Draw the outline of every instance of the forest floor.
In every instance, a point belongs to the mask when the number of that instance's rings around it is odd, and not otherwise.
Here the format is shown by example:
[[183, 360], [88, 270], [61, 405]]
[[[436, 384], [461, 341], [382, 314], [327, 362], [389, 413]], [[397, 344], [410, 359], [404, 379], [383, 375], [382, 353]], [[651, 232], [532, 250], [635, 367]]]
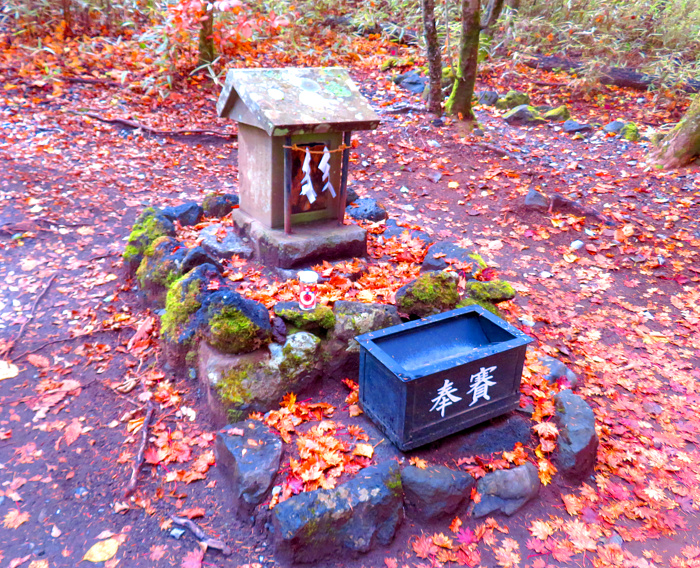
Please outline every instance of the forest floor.
[[[0, 546], [0, 566], [75, 566], [97, 542], [109, 566], [277, 566], [265, 529], [234, 519], [220, 472], [211, 465], [214, 431], [202, 396], [193, 380], [172, 375], [162, 364], [155, 330], [145, 341], [129, 342], [150, 316], [119, 257], [135, 217], [148, 205], [165, 206], [202, 198], [211, 191], [235, 192], [237, 172], [236, 139], [210, 135], [156, 135], [85, 116], [85, 112], [130, 119], [159, 129], [206, 128], [235, 133], [235, 126], [214, 116], [218, 88], [193, 81], [160, 103], [113, 85], [62, 82], [59, 87], [22, 76], [11, 65], [4, 67], [0, 109], [0, 354]], [[377, 131], [355, 134], [359, 144], [351, 156], [351, 184], [361, 195], [380, 199], [395, 220], [426, 230], [436, 238], [474, 246], [503, 279], [513, 282], [519, 297], [502, 306], [507, 319], [534, 337], [540, 348], [564, 360], [583, 380], [579, 392], [595, 410], [601, 442], [594, 478], [575, 488], [555, 476], [539, 497], [511, 518], [498, 518], [488, 526], [459, 512], [462, 526], [481, 533], [479, 548], [482, 566], [700, 566], [700, 398], [697, 385], [700, 380], [700, 173], [693, 167], [671, 173], [645, 167], [645, 145], [607, 137], [575, 139], [550, 125], [530, 127], [507, 126], [490, 107], [476, 110], [486, 136], [465, 132], [460, 122], [416, 112], [392, 114], [395, 103], [421, 104], [395, 86], [374, 62], [356, 66], [351, 74], [383, 118]], [[619, 118], [655, 127], [679, 119], [683, 104], [654, 107], [653, 95], [602, 86], [596, 93], [571, 92], [562, 76], [540, 73], [503, 63], [482, 74], [478, 89], [527, 90], [535, 104], [567, 104], [577, 120], [603, 122]], [[421, 534], [450, 533], [450, 520], [423, 525], [406, 521], [391, 546], [354, 559], [325, 561], [322, 566], [375, 567], [440, 565], [440, 557], [417, 558], [413, 545]], [[152, 432], [171, 434], [172, 463], [143, 467], [134, 497], [123, 497], [137, 450], [147, 390], [159, 401]], [[415, 268], [398, 262], [401, 245], [394, 245], [361, 298], [386, 302]], [[235, 551], [229, 558], [212, 549], [203, 556], [192, 534], [171, 538], [169, 516], [190, 514], [208, 534], [226, 541]], [[276, 285], [260, 266], [236, 262], [226, 266], [244, 288], [275, 295]], [[576, 208], [537, 213], [522, 206], [529, 188], [575, 200], [596, 218]], [[178, 481], [178, 470], [204, 473], [197, 482]], [[415, 454], [442, 464], [439, 451]], [[334, 420], [349, 415], [340, 397]], [[586, 245], [576, 251], [569, 246], [577, 239]], [[323, 400], [324, 384], [311, 399]]]

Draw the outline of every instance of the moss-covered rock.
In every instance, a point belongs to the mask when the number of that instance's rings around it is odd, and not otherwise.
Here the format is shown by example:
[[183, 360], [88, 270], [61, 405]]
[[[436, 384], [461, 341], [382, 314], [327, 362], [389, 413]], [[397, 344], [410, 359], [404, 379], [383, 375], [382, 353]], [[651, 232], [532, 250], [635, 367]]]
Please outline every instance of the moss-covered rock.
[[543, 113], [543, 119], [550, 121], [563, 121], [567, 120], [571, 117], [569, 110], [566, 106], [562, 105], [562, 106], [557, 107]]
[[270, 342], [272, 334], [268, 311], [261, 303], [246, 299], [231, 289], [225, 289], [213, 292], [204, 299], [200, 311], [196, 316], [195, 321], [200, 336], [216, 349], [225, 353], [235, 354], [253, 351]]
[[623, 139], [636, 142], [640, 139], [640, 134], [638, 128], [636, 124], [632, 122], [629, 122], [624, 125], [620, 131], [620, 135]]
[[291, 331], [299, 330], [308, 331], [315, 333], [325, 333], [334, 327], [335, 323], [335, 317], [333, 311], [329, 306], [317, 305], [314, 310], [302, 310], [299, 306], [297, 302], [281, 302], [275, 305], [274, 310], [275, 314], [281, 318], [292, 327]]
[[527, 94], [514, 90], [510, 90], [509, 92], [498, 100], [495, 105], [500, 110], [511, 109], [523, 105], [527, 105], [530, 103], [530, 99]]
[[173, 223], [164, 215], [160, 209], [153, 207], [149, 207], [143, 211], [136, 221], [128, 238], [123, 257], [132, 271], [136, 269], [140, 264], [146, 249], [158, 238], [164, 236], [174, 237], [176, 233]]
[[136, 276], [140, 289], [146, 294], [147, 298], [160, 307], [164, 305], [165, 296], [169, 287], [182, 275], [181, 269], [187, 250], [181, 243], [172, 237], [163, 236], [158, 238], [146, 248], [141, 262], [136, 272]]
[[396, 294], [396, 305], [398, 310], [412, 317], [420, 318], [454, 309], [459, 301], [459, 294], [457, 288], [457, 274], [447, 272], [426, 272], [417, 279], [401, 287]]
[[488, 311], [501, 318], [503, 318], [502, 312], [493, 304], [489, 302], [481, 300], [477, 300], [472, 298], [464, 298], [457, 304], [456, 308], [461, 308], [476, 305], [480, 306]]
[[202, 206], [204, 213], [207, 217], [223, 217], [232, 211], [239, 202], [239, 197], [234, 194], [226, 194], [210, 193], [204, 198]]
[[514, 289], [510, 283], [500, 280], [483, 282], [479, 281], [468, 281], [466, 284], [465, 295], [471, 298], [482, 301], [494, 303], [499, 303], [505, 301], [511, 300], [515, 297], [516, 293]]
[[502, 118], [507, 122], [536, 123], [544, 123], [546, 121], [535, 107], [525, 104], [516, 107], [504, 114]]
[[201, 341], [198, 348], [199, 364], [199, 377], [207, 394], [208, 403], [217, 426], [234, 418], [238, 419], [253, 411], [264, 412], [278, 407], [281, 399], [288, 392], [300, 392], [321, 375], [323, 367], [320, 356], [320, 339], [309, 332], [299, 332], [288, 336], [283, 346], [274, 343], [250, 353], [236, 354], [226, 354]]

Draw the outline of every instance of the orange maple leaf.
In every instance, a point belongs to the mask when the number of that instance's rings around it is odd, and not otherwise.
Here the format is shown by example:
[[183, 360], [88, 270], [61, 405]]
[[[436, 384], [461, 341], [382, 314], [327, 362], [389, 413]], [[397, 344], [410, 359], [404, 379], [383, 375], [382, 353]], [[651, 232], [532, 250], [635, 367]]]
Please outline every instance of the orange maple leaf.
[[438, 548], [433, 542], [431, 538], [425, 535], [422, 535], [415, 538], [411, 544], [414, 551], [416, 555], [420, 558], [424, 559], [428, 559], [432, 555], [436, 554]]
[[17, 528], [29, 519], [30, 516], [28, 512], [20, 512], [19, 509], [11, 509], [5, 516], [3, 520], [3, 525], [7, 528], [15, 529]]

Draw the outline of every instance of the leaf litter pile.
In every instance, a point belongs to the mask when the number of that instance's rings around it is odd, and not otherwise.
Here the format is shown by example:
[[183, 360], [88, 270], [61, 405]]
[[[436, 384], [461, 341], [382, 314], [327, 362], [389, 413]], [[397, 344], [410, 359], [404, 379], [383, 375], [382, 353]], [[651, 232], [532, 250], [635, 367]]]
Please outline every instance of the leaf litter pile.
[[[376, 39], [356, 39], [355, 50], [366, 58], [352, 73], [383, 115], [378, 131], [360, 134], [351, 158], [352, 183], [361, 195], [379, 198], [400, 224], [479, 251], [489, 264], [480, 278], [502, 277], [515, 285], [519, 298], [500, 306], [506, 318], [537, 339], [538, 350], [564, 360], [582, 380], [579, 392], [594, 409], [601, 443], [594, 477], [578, 487], [569, 486], [556, 474], [553, 394], [567, 384], [549, 385], [535, 355], [528, 355], [522, 386], [522, 406], [532, 405], [534, 444], [497, 455], [476, 456], [418, 452], [406, 458], [420, 467], [441, 463], [480, 476], [532, 460], [545, 486], [538, 499], [512, 518], [472, 519], [463, 513], [446, 522], [415, 526], [408, 518], [392, 546], [356, 560], [328, 561], [327, 566], [532, 566], [700, 567], [698, 467], [700, 351], [699, 231], [700, 179], [695, 168], [667, 174], [646, 169], [643, 146], [605, 137], [580, 141], [549, 127], [507, 127], [492, 109], [477, 109], [487, 136], [476, 138], [448, 119], [436, 125], [428, 115], [392, 112], [400, 103], [418, 104], [376, 70], [391, 47]], [[213, 115], [218, 90], [195, 77], [162, 101], [130, 89], [37, 79], [38, 68], [70, 62], [70, 48], [42, 51], [29, 63], [10, 50], [4, 52], [0, 101], [1, 210], [0, 323], [0, 564], [14, 567], [73, 566], [82, 561], [110, 566], [275, 566], [263, 527], [234, 520], [213, 452], [214, 433], [195, 382], [177, 377], [163, 365], [158, 343], [158, 319], [140, 305], [132, 282], [125, 282], [119, 255], [135, 217], [148, 205], [167, 206], [236, 188], [236, 141], [218, 137], [149, 136], [84, 115], [86, 109], [105, 118], [126, 117], [161, 129], [206, 128], [236, 130]], [[288, 394], [279, 409], [258, 417], [285, 440], [285, 460], [267, 507], [302, 491], [333, 487], [376, 460], [383, 441], [363, 426], [353, 377], [337, 377], [340, 396], [300, 400]], [[417, 276], [426, 248], [408, 233], [384, 240], [382, 224], [371, 224], [368, 260], [319, 265], [321, 301], [392, 302], [397, 288]], [[570, 91], [562, 76], [515, 67], [506, 75], [491, 67], [481, 73], [482, 87], [527, 90], [536, 102], [569, 104], [579, 120], [629, 119], [656, 125], [677, 120], [682, 107], [652, 103], [652, 97], [605, 86], [596, 96]], [[226, 273], [242, 293], [267, 305], [297, 297], [295, 283], [278, 281], [266, 268], [234, 258], [226, 263]], [[564, 197], [543, 213], [523, 208], [522, 200], [531, 188]], [[197, 231], [181, 230], [185, 243], [196, 242]], [[99, 63], [119, 66], [119, 53]], [[293, 64], [318, 64], [311, 54]], [[273, 64], [273, 52], [262, 48], [261, 57]], [[471, 267], [451, 263], [457, 272]]]

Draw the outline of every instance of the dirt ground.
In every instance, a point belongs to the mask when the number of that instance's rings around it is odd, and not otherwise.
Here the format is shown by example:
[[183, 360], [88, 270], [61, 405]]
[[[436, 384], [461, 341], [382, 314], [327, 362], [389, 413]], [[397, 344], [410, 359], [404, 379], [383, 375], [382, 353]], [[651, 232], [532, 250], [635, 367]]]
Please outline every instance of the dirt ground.
[[[19, 371], [0, 383], [0, 566], [20, 566], [47, 559], [49, 566], [76, 566], [94, 543], [112, 537], [120, 544], [111, 566], [177, 566], [199, 546], [190, 532], [178, 540], [170, 536], [169, 516], [202, 507], [195, 519], [207, 533], [225, 541], [235, 550], [228, 558], [211, 549], [204, 557], [203, 566], [277, 566], [265, 526], [235, 520], [221, 473], [213, 466], [199, 482], [167, 481], [168, 474], [191, 468], [194, 461], [213, 449], [213, 430], [198, 383], [165, 367], [156, 341], [135, 349], [129, 342], [149, 314], [119, 258], [134, 218], [148, 205], [166, 206], [203, 198], [210, 191], [236, 191], [236, 140], [213, 136], [157, 136], [80, 115], [85, 111], [126, 116], [166, 129], [197, 125], [235, 132], [234, 128], [213, 116], [217, 92], [209, 87], [171, 98], [160, 108], [145, 108], [135, 95], [102, 86], [67, 84], [60, 96], [29, 84], [0, 94], [0, 349]], [[700, 178], [696, 167], [666, 173], [645, 168], [645, 145], [606, 137], [575, 139], [550, 125], [531, 127], [508, 126], [487, 107], [476, 112], [486, 136], [465, 132], [459, 122], [414, 112], [390, 113], [396, 103], [418, 104], [377, 72], [357, 71], [354, 76], [383, 117], [376, 132], [355, 134], [359, 144], [351, 159], [352, 185], [361, 195], [379, 198], [393, 219], [428, 231], [437, 239], [471, 244], [519, 292], [516, 300], [502, 306], [507, 319], [534, 337], [540, 347], [565, 361], [583, 379], [580, 391], [595, 410], [602, 438], [595, 477], [577, 489], [556, 476], [540, 495], [512, 518], [497, 518], [519, 545], [520, 566], [696, 566], [700, 557], [698, 467], [700, 348], [700, 263]], [[510, 72], [484, 76], [480, 87], [528, 89], [536, 104], [568, 103], [576, 119], [603, 122], [617, 117], [655, 126], [678, 118], [681, 108], [653, 108], [647, 95], [607, 87], [589, 97], [568, 92], [558, 81], [514, 67]], [[190, 448], [179, 463], [143, 467], [134, 497], [124, 497], [140, 437], [135, 419], [144, 415], [139, 393], [146, 384], [157, 393], [156, 432], [176, 433]], [[355, 559], [333, 559], [318, 565], [331, 567], [430, 566], [430, 561], [417, 558], [410, 544], [418, 534], [447, 533], [450, 519], [425, 525], [406, 519], [392, 545]], [[550, 521], [559, 540], [572, 542], [571, 520], [599, 527], [598, 543], [568, 558], [532, 551], [532, 522]], [[336, 405], [335, 421], [350, 421], [343, 387], [326, 380], [309, 397]], [[456, 466], [458, 436], [407, 455]], [[577, 202], [562, 202], [550, 212], [529, 211], [522, 203], [530, 187]], [[269, 287], [272, 276], [253, 265], [232, 267], [252, 289]], [[496, 566], [495, 550], [506, 535], [497, 532], [496, 542], [481, 547], [481, 566]], [[369, 421], [359, 416], [374, 445], [381, 439]], [[464, 526], [474, 528], [480, 523], [460, 512]], [[621, 536], [622, 547], [607, 544], [614, 534]], [[578, 239], [585, 245], [576, 251], [569, 246]]]

